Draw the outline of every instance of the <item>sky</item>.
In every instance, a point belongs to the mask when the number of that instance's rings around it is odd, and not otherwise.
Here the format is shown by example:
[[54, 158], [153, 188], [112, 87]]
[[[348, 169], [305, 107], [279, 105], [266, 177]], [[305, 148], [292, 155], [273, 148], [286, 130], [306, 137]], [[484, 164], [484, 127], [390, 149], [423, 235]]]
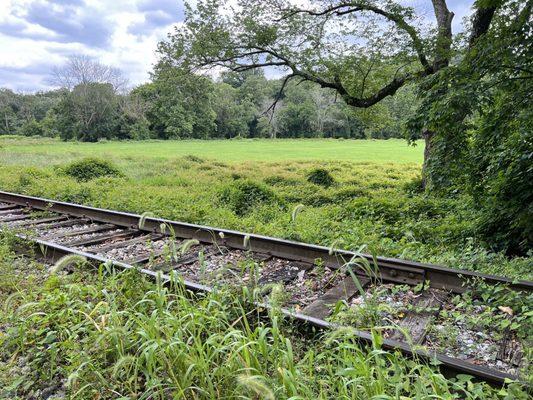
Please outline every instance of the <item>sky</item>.
[[[32, 92], [51, 89], [49, 81], [51, 69], [65, 62], [70, 55], [85, 54], [100, 62], [121, 69], [133, 86], [147, 81], [153, 65], [156, 61], [156, 53], [157, 43], [165, 37], [178, 24], [184, 20], [184, 9], [182, 0], [0, 0], [0, 87], [7, 87], [13, 90], [23, 92]], [[455, 33], [460, 29], [462, 18], [469, 13], [472, 1], [460, 0], [448, 0], [449, 7], [456, 15], [454, 23]], [[401, 3], [411, 3], [418, 9], [425, 13], [432, 14], [430, 0], [410, 0]]]

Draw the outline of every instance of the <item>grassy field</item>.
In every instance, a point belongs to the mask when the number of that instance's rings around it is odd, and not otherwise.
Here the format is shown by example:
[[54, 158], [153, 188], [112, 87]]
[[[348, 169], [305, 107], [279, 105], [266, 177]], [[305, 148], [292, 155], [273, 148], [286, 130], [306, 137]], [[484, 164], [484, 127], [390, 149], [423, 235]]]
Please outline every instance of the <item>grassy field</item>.
[[[4, 190], [139, 213], [150, 211], [156, 216], [286, 238], [354, 250], [366, 245], [366, 250], [380, 255], [399, 257], [520, 278], [529, 278], [533, 275], [531, 258], [509, 260], [502, 255], [489, 252], [475, 238], [473, 223], [477, 217], [471, 210], [468, 197], [434, 198], [419, 192], [420, 158], [413, 153], [421, 151], [421, 147], [411, 148], [402, 141], [384, 141], [282, 140], [271, 142], [265, 140], [251, 141], [115, 142], [90, 144], [61, 142], [49, 139], [10, 138], [0, 139], [0, 188]], [[85, 157], [96, 155], [113, 163], [121, 172], [120, 176], [106, 176], [89, 180], [77, 179], [65, 173], [65, 165]], [[352, 150], [354, 154], [384, 157], [380, 151], [387, 147], [390, 160], [369, 161], [321, 159], [326, 154], [333, 158], [337, 150], [343, 148], [345, 157]], [[308, 175], [317, 168], [326, 169], [333, 179], [330, 185], [310, 182]], [[316, 149], [306, 154], [318, 159], [296, 160], [291, 158], [304, 153], [307, 145]], [[301, 203], [305, 206], [296, 221], [291, 221], [291, 211]], [[263, 153], [270, 161], [253, 160], [264, 144], [266, 148]], [[181, 147], [181, 154], [173, 154], [171, 149]], [[411, 159], [419, 162], [396, 162]], [[208, 159], [204, 154], [217, 154]], [[224, 147], [231, 156], [223, 152]]]
[[[192, 297], [180, 285], [167, 289], [145, 280], [134, 271], [117, 275], [101, 267], [98, 274], [79, 266], [72, 274], [52, 273], [43, 266], [13, 254], [13, 237], [0, 233], [0, 369], [0, 398], [23, 399], [29, 398], [124, 399], [225, 399], [327, 399], [406, 398], [525, 399], [529, 395], [515, 382], [500, 390], [470, 381], [468, 377], [446, 380], [434, 366], [380, 349], [380, 334], [376, 332], [373, 346], [360, 346], [350, 329], [302, 336], [289, 322], [280, 320], [275, 308], [267, 318], [259, 318], [250, 302], [258, 293], [236, 293], [224, 288], [204, 296]], [[468, 197], [434, 198], [420, 191], [421, 147], [409, 148], [402, 142], [306, 140], [298, 141], [196, 141], [76, 144], [46, 139], [0, 138], [0, 189], [102, 207], [141, 213], [148, 211], [161, 217], [287, 238], [295, 240], [410, 259], [526, 279], [532, 279], [532, 257], [511, 259], [490, 251], [475, 239], [475, 216]], [[84, 160], [87, 156], [99, 156], [105, 163]], [[300, 211], [294, 219], [292, 215], [296, 208]]]
[[259, 161], [275, 162], [286, 160], [332, 160], [410, 163], [422, 163], [423, 145], [409, 146], [405, 140], [339, 140], [317, 139], [287, 139], [271, 140], [267, 139], [219, 140], [206, 141], [194, 140], [169, 141], [117, 142], [83, 143], [77, 142], [63, 142], [52, 139], [13, 139], [0, 137], [0, 155], [5, 163], [24, 163], [31, 165], [42, 163], [57, 162], [82, 156], [97, 156], [107, 158], [117, 158], [132, 159], [136, 158], [173, 159], [189, 155], [228, 162]]

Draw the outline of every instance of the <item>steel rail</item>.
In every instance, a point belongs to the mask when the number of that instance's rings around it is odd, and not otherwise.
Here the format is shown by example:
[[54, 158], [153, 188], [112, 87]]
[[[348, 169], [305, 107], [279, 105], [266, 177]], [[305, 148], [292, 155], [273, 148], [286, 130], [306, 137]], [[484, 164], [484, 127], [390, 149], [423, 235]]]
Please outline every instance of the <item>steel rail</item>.
[[469, 280], [482, 279], [489, 283], [501, 283], [518, 290], [533, 291], [533, 282], [523, 280], [517, 281], [502, 277], [418, 262], [386, 257], [379, 257], [342, 250], [254, 234], [205, 226], [159, 218], [145, 217], [143, 227], [138, 226], [141, 215], [86, 206], [6, 192], [0, 191], [0, 202], [13, 203], [39, 210], [45, 210], [117, 225], [126, 228], [169, 235], [168, 228], [170, 227], [177, 238], [198, 240], [205, 243], [214, 243], [236, 249], [250, 250], [290, 260], [311, 263], [320, 258], [328, 267], [338, 268], [354, 257], [361, 256], [376, 264], [378, 274], [381, 279], [393, 282], [415, 284], [428, 281], [431, 287], [448, 290], [458, 293], [464, 292]]
[[[32, 209], [45, 210], [143, 231], [168, 234], [168, 227], [172, 228], [176, 237], [187, 239], [194, 238], [205, 243], [217, 243], [228, 247], [255, 251], [286, 259], [313, 263], [319, 257], [328, 265], [335, 267], [359, 254], [343, 250], [334, 250], [324, 247], [263, 236], [156, 218], [146, 218], [142, 227], [138, 227], [140, 215], [96, 208], [0, 191], [0, 201], [22, 205]], [[366, 258], [377, 263], [381, 278], [388, 281], [404, 283], [414, 283], [429, 280], [431, 287], [460, 292], [465, 290], [465, 283], [474, 278], [483, 279], [491, 283], [504, 283], [515, 289], [529, 291], [533, 290], [533, 282], [525, 281], [514, 282], [506, 278], [403, 260], [365, 255]], [[501, 385], [508, 379], [519, 380], [517, 376], [484, 366], [474, 364], [438, 353], [412, 347], [407, 343], [384, 338], [382, 346], [388, 350], [398, 350], [408, 357], [431, 361], [437, 360], [443, 370], [450, 374], [468, 374], [492, 384]], [[84, 257], [94, 264], [108, 263], [123, 269], [135, 269], [154, 279], [159, 278], [166, 284], [171, 283], [171, 275], [138, 267], [48, 241], [18, 234], [23, 239], [32, 243], [35, 249], [48, 259], [55, 261], [66, 254], [76, 254]], [[340, 325], [287, 309], [281, 309], [284, 315], [322, 329], [331, 329]], [[184, 287], [194, 291], [209, 292], [213, 288], [192, 281], [184, 280]], [[372, 337], [370, 333], [353, 329], [354, 335], [363, 342], [372, 344]], [[255, 303], [258, 307], [269, 309], [269, 304]], [[162, 229], [162, 223], [167, 227]], [[386, 269], [384, 274], [382, 268]]]

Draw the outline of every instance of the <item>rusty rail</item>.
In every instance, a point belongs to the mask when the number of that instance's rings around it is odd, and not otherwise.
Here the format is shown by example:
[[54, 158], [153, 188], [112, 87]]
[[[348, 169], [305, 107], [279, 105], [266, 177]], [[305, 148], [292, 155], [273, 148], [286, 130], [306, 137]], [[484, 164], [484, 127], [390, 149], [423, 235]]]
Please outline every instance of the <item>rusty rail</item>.
[[[352, 258], [360, 255], [352, 252], [258, 235], [156, 218], [144, 218], [143, 226], [139, 226], [140, 215], [79, 205], [0, 191], [0, 202], [7, 203], [1, 209], [13, 210], [17, 204], [27, 210], [47, 211], [69, 217], [77, 218], [81, 221], [95, 221], [111, 226], [122, 227], [126, 230], [116, 236], [126, 236], [132, 232], [143, 232], [159, 235], [168, 235], [170, 227], [176, 238], [187, 239], [197, 239], [200, 243], [221, 245], [231, 249], [246, 250], [297, 262], [312, 264], [317, 259], [321, 259], [325, 265], [333, 269], [339, 268]], [[506, 278], [399, 259], [362, 255], [376, 265], [378, 278], [387, 282], [414, 285], [423, 282], [429, 282], [429, 288], [442, 289], [455, 293], [461, 293], [468, 289], [468, 282], [474, 279], [482, 279], [492, 284], [503, 283], [516, 290], [529, 291], [533, 290], [533, 282], [525, 281], [512, 281]], [[465, 373], [494, 384], [503, 384], [506, 379], [518, 379], [518, 377], [501, 371], [432, 352], [416, 349], [401, 341], [384, 339], [383, 347], [387, 349], [395, 349], [410, 357], [418, 357], [427, 360], [436, 358], [447, 372], [452, 374]], [[95, 263], [111, 262], [118, 267], [127, 269], [135, 267], [124, 262], [112, 261], [101, 256], [56, 243], [52, 241], [20, 236], [32, 242], [37, 250], [50, 259], [55, 260], [67, 254], [78, 254]], [[287, 316], [320, 328], [333, 328], [337, 325], [325, 320], [323, 316], [323, 309], [319, 303], [308, 310], [322, 310], [317, 314], [320, 318], [300, 312], [285, 309], [281, 310]], [[184, 283], [187, 288], [197, 291], [210, 291], [211, 287], [185, 279]], [[143, 273], [154, 278], [158, 276], [165, 281], [170, 281], [170, 275], [143, 268], [138, 269]], [[362, 342], [372, 342], [371, 334], [358, 330], [356, 334]], [[106, 232], [102, 229], [95, 228], [84, 230], [88, 232]], [[69, 223], [59, 217], [58, 225]], [[326, 293], [326, 297], [335, 295], [335, 290]], [[26, 221], [22, 220], [22, 225], [26, 225]], [[260, 305], [268, 309], [267, 304]]]

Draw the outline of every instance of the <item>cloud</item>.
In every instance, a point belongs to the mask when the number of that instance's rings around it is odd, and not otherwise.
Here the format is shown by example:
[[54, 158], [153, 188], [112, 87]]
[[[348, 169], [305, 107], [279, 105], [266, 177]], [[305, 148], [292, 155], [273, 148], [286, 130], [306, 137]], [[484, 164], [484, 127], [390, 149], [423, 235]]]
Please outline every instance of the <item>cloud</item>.
[[17, 90], [41, 90], [49, 87], [48, 79], [53, 66], [63, 64], [70, 55], [85, 54], [104, 63], [122, 69], [132, 84], [138, 84], [147, 80], [151, 69], [156, 60], [156, 50], [158, 42], [164, 38], [174, 25], [183, 19], [183, 8], [181, 0], [0, 0], [0, 46], [2, 53], [0, 60], [0, 87], [7, 87]]
[[25, 16], [25, 20], [29, 23], [38, 25], [51, 31], [57, 35], [56, 41], [69, 43], [74, 42], [82, 43], [90, 47], [96, 47], [101, 48], [106, 47], [109, 43], [112, 32], [112, 28], [105, 15], [92, 13], [90, 8], [85, 8], [83, 2], [70, 0], [66, 4], [62, 1], [60, 5], [39, 2], [35, 2], [30, 5]]
[[[104, 63], [122, 69], [132, 84], [138, 84], [148, 80], [152, 66], [156, 61], [156, 50], [158, 42], [166, 37], [174, 25], [181, 23], [184, 18], [183, 0], [0, 0], [0, 49], [2, 49], [0, 60], [0, 87], [7, 87], [17, 90], [41, 90], [49, 88], [48, 80], [52, 66], [64, 63], [70, 54], [85, 54]], [[449, 8], [456, 13], [454, 28], [458, 27], [463, 16], [469, 13], [472, 0], [448, 0]], [[430, 2], [426, 0], [399, 0], [414, 5], [417, 10], [423, 9], [429, 19], [433, 19], [433, 12]]]
[[18, 67], [0, 66], [0, 86], [5, 87], [18, 92], [31, 92], [43, 90], [47, 90], [50, 88], [47, 79], [43, 79], [43, 77], [47, 77], [53, 65], [44, 62], [43, 64], [31, 65], [24, 67]]
[[173, 0], [142, 0], [137, 7], [138, 11], [142, 13], [144, 18], [143, 21], [133, 24], [129, 27], [128, 31], [135, 35], [145, 35], [150, 33], [159, 28], [168, 26], [174, 22], [184, 20], [184, 10], [182, 5]]
[[149, 11], [144, 14], [144, 21], [133, 24], [128, 28], [128, 32], [137, 35], [145, 35], [150, 34], [156, 29], [167, 26], [173, 22], [173, 17], [163, 11]]
[[183, 6], [180, 2], [173, 0], [143, 0], [139, 2], [137, 7], [139, 11], [143, 12], [152, 11], [161, 11], [173, 16], [182, 19], [183, 15]]

